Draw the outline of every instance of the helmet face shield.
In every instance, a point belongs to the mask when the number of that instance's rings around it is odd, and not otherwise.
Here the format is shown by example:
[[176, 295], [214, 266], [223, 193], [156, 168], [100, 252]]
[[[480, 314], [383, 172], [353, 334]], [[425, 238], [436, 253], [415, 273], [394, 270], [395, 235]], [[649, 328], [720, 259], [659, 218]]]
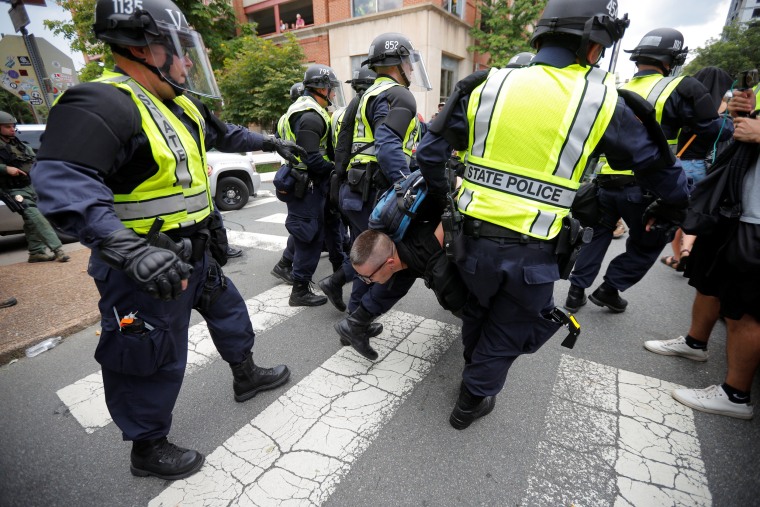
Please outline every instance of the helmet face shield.
[[[183, 63], [181, 71], [178, 65], [166, 65], [158, 66], [162, 77], [180, 89], [202, 96], [217, 99], [221, 97], [201, 35], [194, 30], [184, 29], [179, 30], [174, 26], [161, 22], [157, 22], [161, 36], [149, 46], [156, 62], [161, 62], [166, 54], [170, 58], [167, 63], [173, 62], [172, 58], [179, 58]], [[158, 52], [165, 51], [163, 55]]]
[[346, 104], [345, 96], [343, 92], [342, 84], [336, 78], [335, 80], [331, 79], [330, 82], [330, 94], [329, 98], [333, 106], [337, 108], [343, 108]]
[[417, 86], [427, 91], [432, 90], [429, 77], [426, 69], [422, 55], [419, 51], [413, 50], [407, 55], [401, 55], [401, 66], [405, 73], [407, 78], [410, 82], [410, 86], [413, 85]]

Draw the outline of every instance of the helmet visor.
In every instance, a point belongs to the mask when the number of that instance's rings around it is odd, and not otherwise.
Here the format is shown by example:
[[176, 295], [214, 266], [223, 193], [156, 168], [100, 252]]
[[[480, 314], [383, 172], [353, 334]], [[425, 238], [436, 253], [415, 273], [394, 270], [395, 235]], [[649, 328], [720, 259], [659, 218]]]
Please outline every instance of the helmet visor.
[[[172, 64], [159, 66], [159, 71], [166, 80], [182, 90], [202, 96], [217, 99], [222, 97], [215, 79], [201, 35], [197, 31], [184, 29], [179, 30], [162, 22], [157, 22], [162, 37], [152, 44], [150, 48], [156, 61], [161, 61], [162, 56], [157, 54], [156, 46], [162, 46], [171, 58], [166, 62]], [[183, 64], [179, 65], [172, 60], [178, 58]]]
[[342, 83], [336, 79], [331, 78], [330, 81], [329, 97], [330, 101], [334, 107], [338, 108], [342, 108], [346, 105], [345, 96], [343, 90]]
[[425, 67], [424, 61], [421, 53], [417, 50], [413, 50], [407, 55], [401, 56], [401, 65], [407, 78], [410, 82], [410, 86], [415, 85], [427, 91], [432, 90], [429, 77]]

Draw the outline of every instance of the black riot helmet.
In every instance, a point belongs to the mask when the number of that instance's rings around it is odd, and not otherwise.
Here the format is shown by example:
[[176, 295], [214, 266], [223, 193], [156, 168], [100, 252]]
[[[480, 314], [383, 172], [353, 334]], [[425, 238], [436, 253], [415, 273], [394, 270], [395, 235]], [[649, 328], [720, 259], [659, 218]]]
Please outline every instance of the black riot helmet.
[[630, 60], [636, 62], [659, 66], [664, 72], [665, 76], [669, 75], [672, 70], [684, 64], [689, 49], [684, 47], [684, 37], [680, 31], [670, 28], [659, 28], [646, 33], [638, 45], [632, 50], [626, 50], [624, 51], [631, 54]]
[[512, 57], [507, 64], [505, 68], [517, 68], [524, 67], [530, 64], [535, 54], [528, 52], [521, 52]]
[[290, 89], [290, 97], [291, 101], [295, 101], [302, 95], [304, 90], [304, 86], [302, 82], [296, 82], [298, 83], [293, 84], [291, 88]]
[[[305, 70], [303, 84], [305, 91], [309, 90], [311, 94], [319, 96], [326, 100], [329, 105], [334, 105], [337, 107], [343, 107], [345, 103], [341, 84], [332, 68], [326, 65], [318, 64], [312, 64]], [[317, 89], [329, 89], [328, 96], [325, 96], [320, 93], [315, 91]], [[335, 92], [334, 98], [330, 99], [331, 92]]]
[[[218, 99], [220, 95], [201, 35], [190, 27], [184, 14], [178, 6], [170, 0], [143, 0], [139, 2], [106, 0], [97, 0], [93, 28], [96, 38], [111, 45], [115, 53], [141, 63], [172, 85], [178, 94], [186, 91]], [[161, 68], [151, 66], [133, 56], [124, 46], [150, 47], [151, 52], [158, 61], [165, 61]], [[179, 82], [168, 74], [175, 57], [192, 62], [192, 65], [185, 65], [186, 71]]]
[[413, 84], [428, 90], [432, 89], [421, 53], [414, 48], [410, 40], [404, 34], [389, 32], [377, 36], [372, 42], [369, 49], [367, 60], [362, 62], [362, 66], [366, 65], [372, 70], [377, 71], [376, 67], [398, 67], [402, 76], [406, 81], [407, 87]]
[[367, 65], [363, 65], [359, 70], [354, 72], [354, 77], [350, 80], [345, 82], [351, 86], [357, 94], [364, 92], [373, 84], [377, 76], [376, 72], [370, 69]]
[[614, 43], [622, 38], [629, 23], [627, 13], [622, 18], [618, 18], [618, 0], [549, 0], [531, 38], [531, 47], [538, 49], [541, 39], [545, 36], [551, 34], [563, 34], [577, 36], [581, 39], [577, 54], [582, 65], [586, 66], [586, 53], [588, 46], [588, 41], [596, 42], [606, 48], [611, 47]]

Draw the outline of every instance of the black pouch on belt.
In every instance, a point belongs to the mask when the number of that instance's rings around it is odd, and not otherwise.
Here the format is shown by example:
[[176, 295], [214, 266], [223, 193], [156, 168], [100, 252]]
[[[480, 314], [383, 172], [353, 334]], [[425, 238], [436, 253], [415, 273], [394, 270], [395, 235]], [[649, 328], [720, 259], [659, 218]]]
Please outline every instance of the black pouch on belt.
[[227, 287], [227, 282], [222, 269], [212, 257], [209, 263], [209, 267], [206, 280], [205, 280], [201, 294], [194, 308], [201, 312], [209, 309], [215, 302], [221, 294]]
[[369, 193], [371, 184], [369, 166], [362, 169], [354, 167], [348, 169], [347, 181], [352, 192], [358, 193], [362, 195], [362, 201], [365, 202], [369, 199]]
[[555, 249], [561, 279], [568, 279], [583, 244], [590, 242], [593, 234], [593, 229], [589, 227], [583, 227], [578, 220], [569, 216], [565, 216], [562, 221], [562, 227], [557, 237], [557, 243]]
[[304, 197], [309, 186], [309, 180], [308, 171], [294, 168], [290, 174], [296, 181], [294, 190], [294, 194], [296, 198], [301, 199]]
[[227, 251], [229, 244], [226, 231], [221, 214], [218, 210], [214, 210], [210, 215], [208, 221], [208, 236], [210, 251], [212, 256], [220, 266], [224, 266], [227, 262]]

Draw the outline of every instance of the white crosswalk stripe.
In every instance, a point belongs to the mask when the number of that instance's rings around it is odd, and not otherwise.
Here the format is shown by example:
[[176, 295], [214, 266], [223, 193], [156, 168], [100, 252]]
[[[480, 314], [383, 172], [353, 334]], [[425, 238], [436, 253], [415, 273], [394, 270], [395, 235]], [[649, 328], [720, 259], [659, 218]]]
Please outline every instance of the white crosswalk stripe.
[[287, 213], [275, 213], [277, 214], [270, 215], [260, 218], [255, 221], [260, 222], [265, 222], [270, 223], [285, 224], [286, 219], [287, 217]]
[[458, 327], [393, 310], [381, 318], [385, 331], [372, 342], [380, 357], [376, 363], [368, 361], [346, 346], [284, 394], [208, 456], [201, 471], [185, 480], [174, 482], [148, 505], [154, 506], [269, 505], [320, 505], [332, 494], [341, 478], [348, 473], [352, 465], [375, 438], [384, 424], [390, 420], [418, 382], [424, 378], [458, 335]]
[[540, 506], [577, 505], [647, 506], [654, 505], [685, 506], [711, 506], [712, 502], [693, 418], [693, 411], [672, 399], [670, 392], [680, 386], [654, 378], [563, 355], [546, 417], [546, 438], [539, 443], [536, 461], [529, 477], [529, 489], [521, 505]]
[[288, 237], [275, 235], [237, 231], [227, 231], [227, 235], [229, 243], [242, 247], [253, 248], [277, 252], [281, 252], [286, 246]]

